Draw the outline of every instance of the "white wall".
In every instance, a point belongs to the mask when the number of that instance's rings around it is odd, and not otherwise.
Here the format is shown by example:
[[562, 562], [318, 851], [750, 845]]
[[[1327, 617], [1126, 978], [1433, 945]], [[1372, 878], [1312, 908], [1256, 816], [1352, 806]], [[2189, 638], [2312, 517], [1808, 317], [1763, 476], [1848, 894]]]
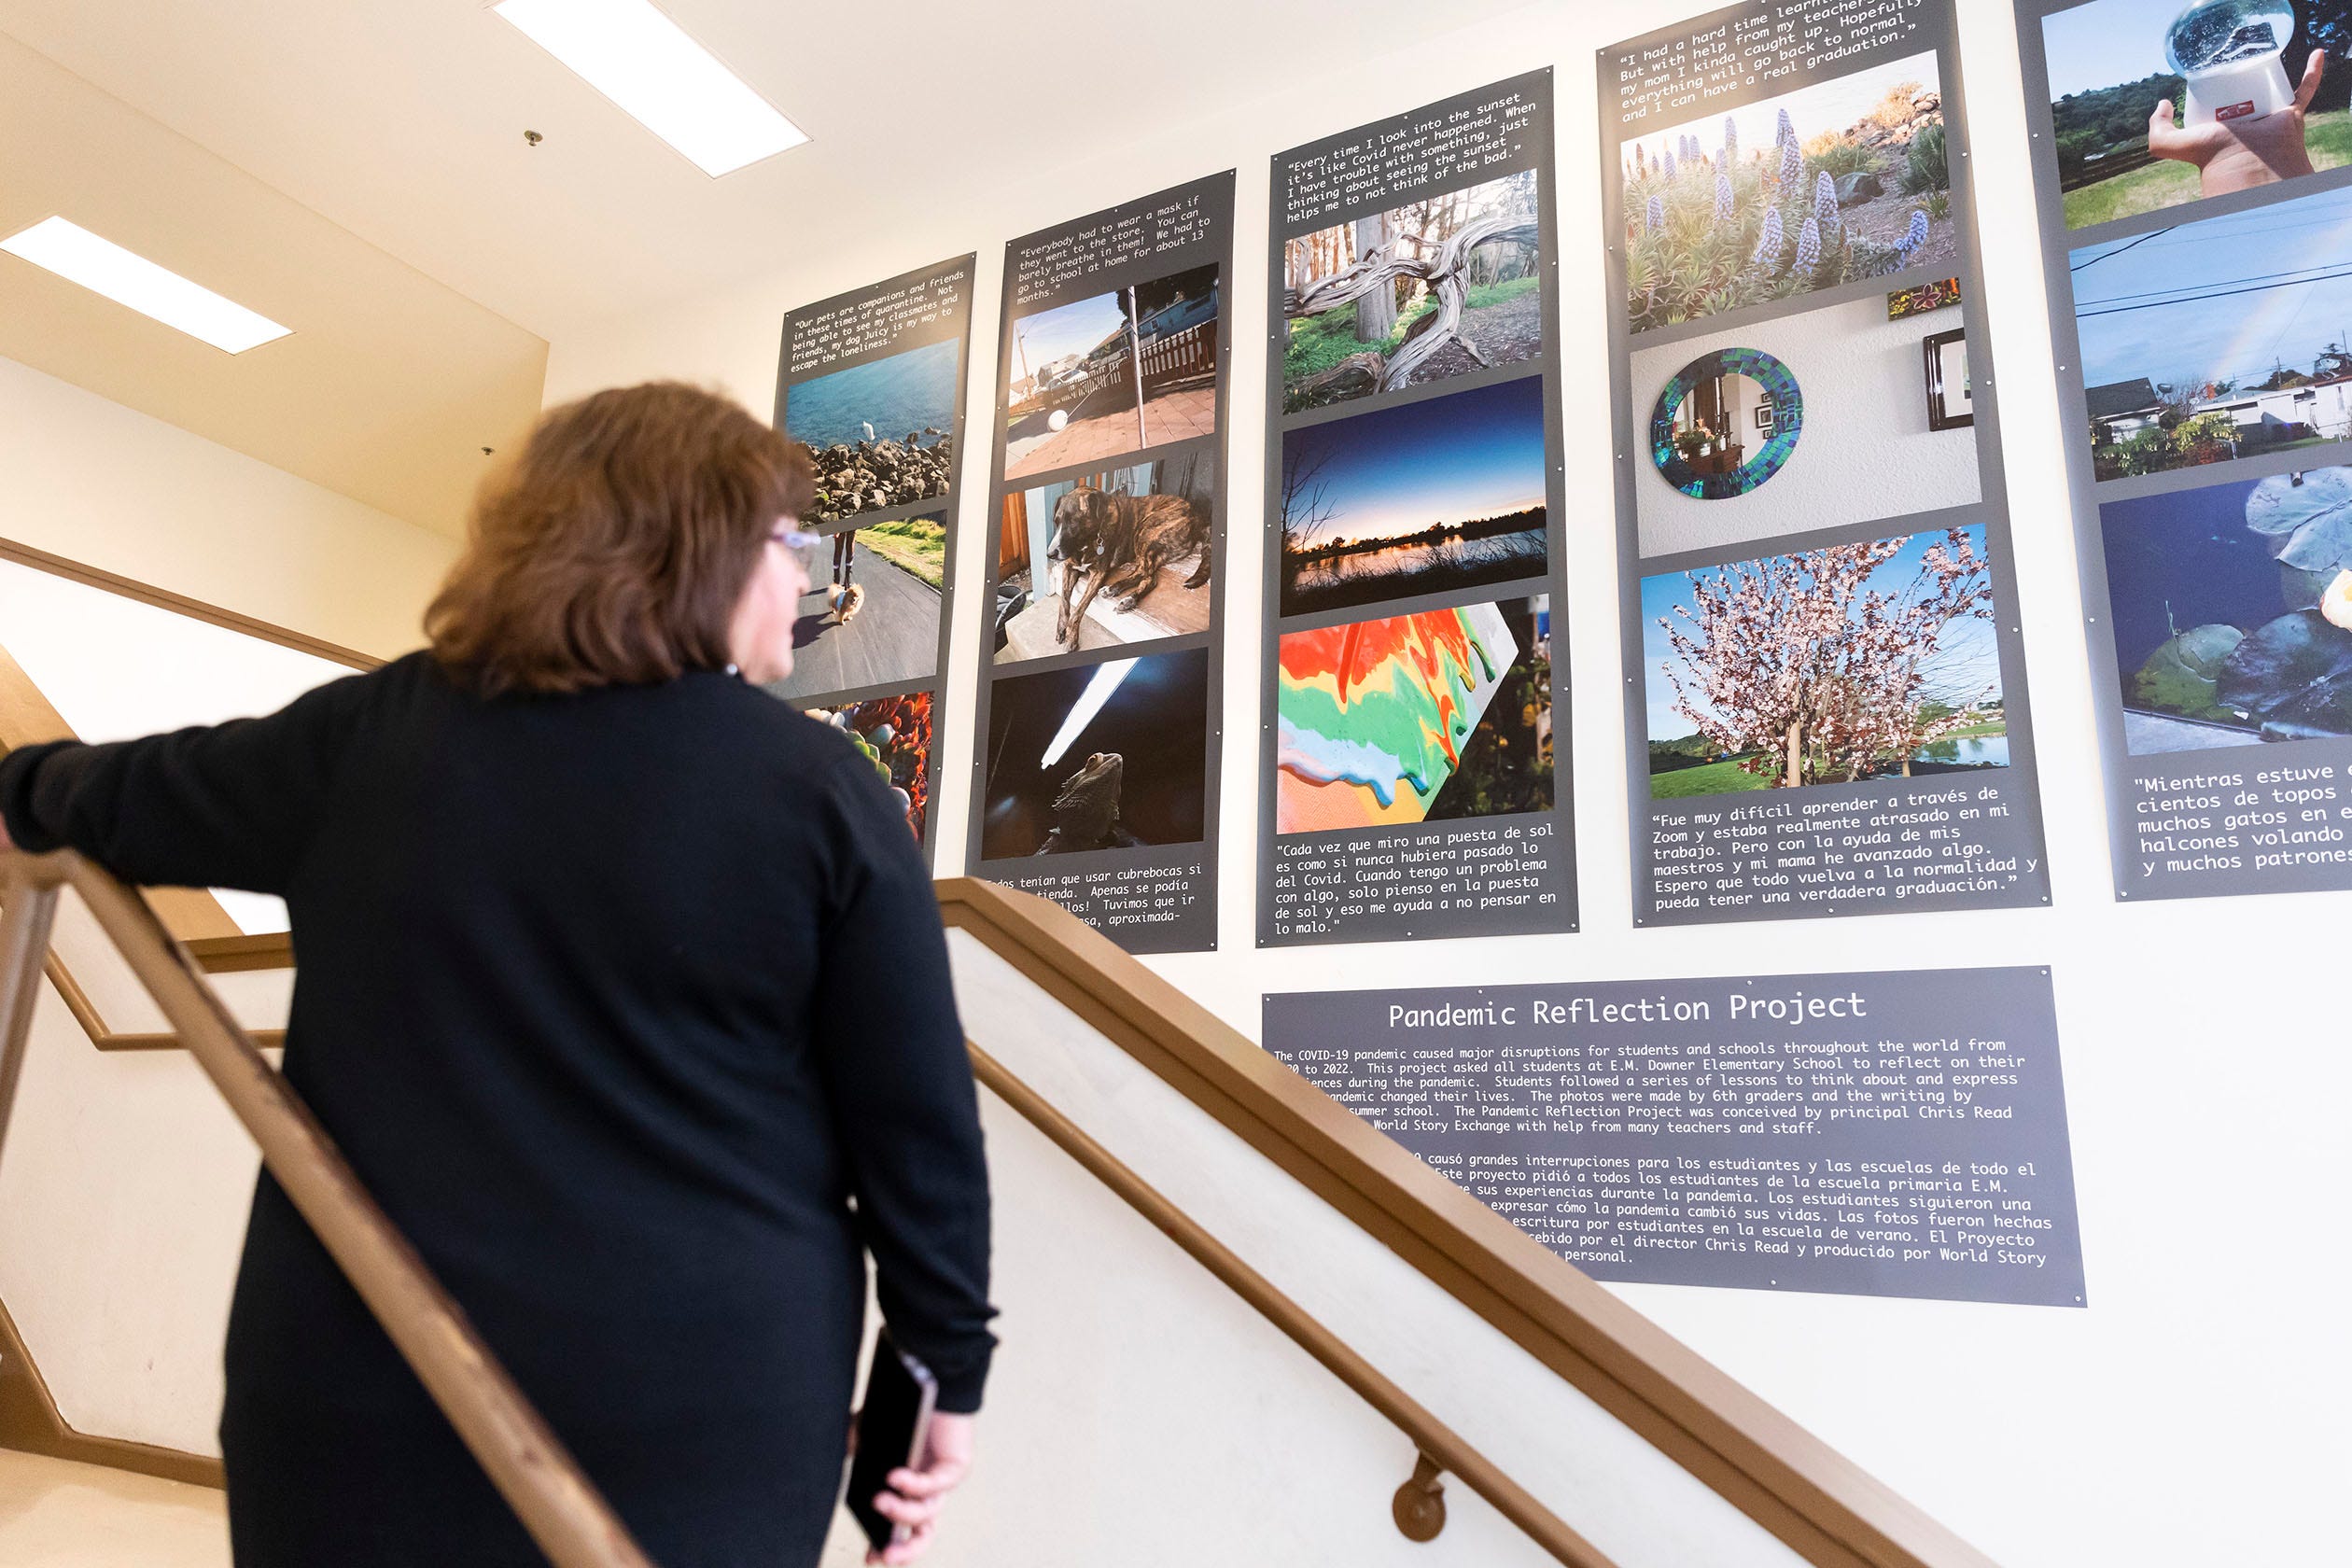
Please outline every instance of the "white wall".
[[[100, 1054], [52, 990], [45, 987], [0, 1171], [0, 1292], [69, 1423], [83, 1432], [211, 1453], [220, 1401], [220, 1339], [257, 1161], [248, 1140], [190, 1058], [179, 1053]], [[389, 656], [417, 645], [421, 609], [455, 553], [456, 544], [249, 457], [0, 357], [0, 537], [360, 651]], [[271, 710], [308, 686], [349, 672], [327, 661], [14, 564], [0, 562], [0, 639], [70, 724], [97, 739]], [[166, 1026], [71, 897], [60, 913], [59, 946], [111, 1029], [154, 1032]], [[280, 971], [217, 977], [249, 1028], [283, 1026], [287, 976]], [[231, 909], [249, 930], [276, 927], [272, 900], [239, 899]]]
[[[1992, 214], [1983, 287], [2008, 435], [2006, 456], [2054, 887], [2051, 908], [1636, 931], [1631, 923], [1613, 522], [1593, 50], [1705, 7], [1616, 2], [1535, 7], [1458, 33], [1407, 38], [1386, 63], [1350, 72], [1345, 94], [1306, 91], [1202, 124], [1171, 106], [1165, 137], [1078, 156], [1056, 171], [987, 169], [944, 179], [933, 220], [918, 231], [875, 231], [819, 214], [793, 261], [730, 291], [551, 345], [551, 398], [661, 374], [718, 383], [763, 412], [771, 407], [778, 322], [785, 309], [969, 248], [979, 253], [959, 581], [986, 582], [987, 451], [1002, 248], [1007, 238], [1226, 166], [1239, 168], [1236, 292], [1246, 321], [1264, 274], [1268, 155], [1281, 148], [1542, 64], [1556, 66], [1566, 465], [1572, 477], [1566, 620], [1584, 930], [1575, 936], [1258, 951], [1253, 948], [1255, 749], [1226, 747], [1219, 950], [1151, 960], [1211, 1008], [1254, 1034], [1265, 990], [1986, 964], [2051, 965], [2057, 992], [2091, 1305], [2076, 1310], [1626, 1285], [1621, 1295], [2012, 1568], [2320, 1560], [2340, 1548], [2321, 1501], [2352, 1467], [2340, 1413], [2352, 1400], [2341, 1320], [2346, 1281], [2326, 1201], [2342, 1129], [2301, 1115], [2352, 1094], [2352, 1063], [2333, 988], [2352, 893], [2126, 907], [2112, 900], [2084, 636], [2038, 255], [2004, 215], [2025, 212], [2031, 180], [2010, 7], [1977, 0], [1959, 5], [1978, 185]], [[1256, 734], [1265, 336], [1234, 333], [1225, 734]], [[943, 869], [961, 865], [980, 607], [965, 595], [957, 618], [939, 801]]]
[[181, 1052], [99, 1053], [54, 991], [44, 986], [0, 1170], [0, 1293], [66, 1423], [77, 1431], [216, 1456], [222, 1388], [220, 1348], [258, 1160], [248, 1138], [191, 1057]]
[[[1364, 1568], [1532, 1568], [1553, 1560], [1458, 1479], [1447, 1481], [1448, 1525], [1434, 1544], [1411, 1544], [1392, 1523], [1388, 1500], [1412, 1471], [1412, 1441], [1001, 1101], [983, 1096], [990, 1158], [1001, 1339], [975, 1470], [943, 1529], [937, 1567], [1342, 1563]], [[1589, 1542], [1621, 1568], [1798, 1568], [1789, 1548], [1348, 1220], [980, 942], [959, 931], [950, 936], [959, 1004], [974, 1043]]]
[[[1641, 551], [1646, 556], [1724, 547], [1762, 539], [1973, 503], [1981, 496], [1974, 427], [1933, 431], [1927, 426], [1922, 338], [1962, 325], [1957, 307], [1890, 322], [1882, 294], [1651, 347], [1639, 338], [1630, 363], [1632, 429], [1645, 447], [1651, 413], [1664, 385], [1679, 370], [1709, 352], [1732, 346], [1761, 350], [1780, 359], [1796, 378], [1803, 398], [1803, 427], [1783, 468], [1757, 488], [1742, 496], [1702, 500], [1677, 490], [1646, 460], [1639, 465], [1636, 481]], [[1742, 408], [1742, 435], [1751, 458], [1768, 438]]]
[[[78, 739], [100, 743], [275, 710], [315, 686], [353, 674], [348, 665], [24, 565], [0, 559], [0, 651], [6, 651]], [[252, 932], [287, 930], [284, 904], [274, 897], [217, 889], [215, 895], [242, 931]]]
[[456, 542], [10, 359], [0, 358], [0, 538], [364, 651], [390, 657], [419, 645], [418, 616], [457, 549]]

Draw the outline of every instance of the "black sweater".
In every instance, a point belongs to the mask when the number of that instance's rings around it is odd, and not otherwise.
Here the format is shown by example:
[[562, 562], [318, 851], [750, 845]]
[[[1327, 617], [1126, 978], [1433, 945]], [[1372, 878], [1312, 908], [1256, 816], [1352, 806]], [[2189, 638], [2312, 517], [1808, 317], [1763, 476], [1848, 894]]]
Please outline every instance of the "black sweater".
[[[651, 1432], [707, 1473], [715, 1451], [754, 1450], [764, 1471], [810, 1448], [805, 1491], [837, 1475], [861, 1305], [862, 1244], [895, 1337], [940, 1375], [943, 1409], [976, 1409], [987, 1364], [987, 1193], [977, 1113], [933, 892], [901, 808], [847, 738], [730, 676], [698, 672], [664, 685], [483, 701], [418, 654], [310, 693], [276, 715], [117, 745], [33, 747], [0, 759], [0, 815], [21, 847], [73, 847], [133, 882], [245, 889], [287, 898], [299, 960], [284, 1068], [375, 1196], [628, 1516], [661, 1514], [660, 1477], [631, 1478]], [[247, 1473], [302, 1463], [298, 1435], [329, 1420], [418, 1421], [410, 1379], [268, 1176], [258, 1191], [230, 1334], [227, 1438], [234, 1496], [243, 1441]], [[710, 1497], [697, 1497], [698, 1533], [671, 1555], [711, 1562]], [[306, 1477], [311, 1489], [382, 1486], [356, 1474]], [[744, 1522], [773, 1555], [775, 1520]], [[281, 1554], [343, 1548], [311, 1538]]]

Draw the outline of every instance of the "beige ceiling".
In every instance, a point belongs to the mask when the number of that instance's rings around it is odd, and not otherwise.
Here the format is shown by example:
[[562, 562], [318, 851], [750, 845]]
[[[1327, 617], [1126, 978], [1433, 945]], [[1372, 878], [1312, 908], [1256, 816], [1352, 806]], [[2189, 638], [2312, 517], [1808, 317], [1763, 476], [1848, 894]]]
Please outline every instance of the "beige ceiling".
[[1439, 23], [1422, 0], [1351, 0], [1338, 27], [1328, 0], [1192, 0], [1173, 8], [1102, 0], [1048, 6], [915, 0], [786, 7], [772, 0], [665, 0], [678, 20], [812, 134], [812, 144], [716, 181], [657, 141], [476, 0], [0, 0], [0, 233], [57, 209], [298, 329], [295, 336], [232, 360], [0, 259], [0, 351], [433, 527], [454, 528], [483, 445], [499, 445], [537, 405], [540, 341], [779, 271], [846, 227], [917, 229], [945, 191], [1023, 179], [1297, 88], [1301, 54], [1312, 55], [1315, 91], [1344, 95], [1351, 64], [1511, 8], [1521, 0], [1450, 0]]
[[0, 255], [0, 353], [424, 526], [455, 533], [485, 460], [480, 449], [514, 441], [537, 410], [546, 355], [545, 342], [396, 259], [8, 37], [0, 36], [0, 235], [58, 213], [293, 328], [293, 336], [231, 357], [8, 256]]
[[[1298, 85], [1301, 57], [1311, 58], [1318, 91], [1344, 91], [1349, 63], [1506, 9], [1524, 0], [1449, 0], [1440, 16], [1418, 0], [1195, 0], [1166, 7], [1116, 0], [1015, 4], [984, 0], [866, 0], [807, 6], [767, 0], [663, 0], [673, 15], [815, 139], [765, 163], [713, 181], [644, 131], [475, 0], [0, 0], [0, 27], [366, 239], [543, 337], [774, 271], [840, 226], [915, 222], [945, 186], [1012, 180]], [[535, 151], [523, 143], [526, 127], [547, 137]]]

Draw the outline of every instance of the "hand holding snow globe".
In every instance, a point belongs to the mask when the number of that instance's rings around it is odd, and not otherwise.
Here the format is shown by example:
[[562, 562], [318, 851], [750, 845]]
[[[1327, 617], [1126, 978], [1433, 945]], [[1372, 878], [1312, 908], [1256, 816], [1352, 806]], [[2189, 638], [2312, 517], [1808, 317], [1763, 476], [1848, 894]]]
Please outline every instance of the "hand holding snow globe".
[[2311, 49], [2300, 81], [2290, 90], [2280, 56], [2296, 33], [2296, 16], [2289, 0], [2197, 0], [2176, 16], [2166, 35], [2166, 58], [2187, 81], [2181, 123], [2177, 126], [2171, 99], [2160, 100], [2149, 122], [2149, 147], [2152, 157], [2189, 163], [2199, 170], [2201, 197], [2225, 193], [2315, 172], [2305, 144], [2305, 114], [2319, 86], [2325, 61], [2324, 50]]

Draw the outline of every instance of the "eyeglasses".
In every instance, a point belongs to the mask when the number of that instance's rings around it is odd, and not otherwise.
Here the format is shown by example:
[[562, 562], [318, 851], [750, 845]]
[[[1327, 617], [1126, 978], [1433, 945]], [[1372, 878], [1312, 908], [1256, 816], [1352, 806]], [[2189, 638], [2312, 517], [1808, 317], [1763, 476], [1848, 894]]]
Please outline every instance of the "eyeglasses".
[[797, 555], [805, 568], [814, 571], [814, 548], [826, 540], [823, 535], [787, 525], [777, 528], [770, 534], [770, 542], [780, 546]]

